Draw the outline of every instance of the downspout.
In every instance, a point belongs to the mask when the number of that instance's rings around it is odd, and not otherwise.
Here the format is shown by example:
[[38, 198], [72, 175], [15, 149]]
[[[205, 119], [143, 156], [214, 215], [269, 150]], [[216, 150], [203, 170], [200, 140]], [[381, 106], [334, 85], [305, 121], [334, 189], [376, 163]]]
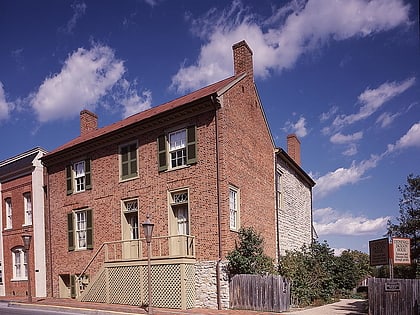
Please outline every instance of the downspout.
[[[45, 218], [48, 223], [48, 228], [45, 228], [46, 232], [48, 231], [48, 244], [49, 264], [50, 270], [48, 278], [50, 278], [46, 281], [50, 282], [49, 291], [47, 287], [47, 297], [50, 293], [50, 297], [54, 297], [53, 278], [53, 263], [52, 258], [53, 260], [52, 250], [51, 239], [52, 241], [51, 231], [50, 198], [50, 175], [47, 167], [44, 164], [45, 168], [47, 177], [47, 185], [45, 190], [44, 188], [44, 194], [46, 194], [46, 202], [47, 208], [45, 212], [44, 217]], [[48, 217], [46, 219], [45, 216], [46, 216]]]
[[274, 188], [275, 198], [276, 226], [275, 230], [276, 232], [277, 261], [277, 265], [279, 265], [280, 261], [280, 253], [281, 251], [280, 240], [279, 233], [280, 235], [279, 218], [279, 208], [280, 200], [278, 200], [277, 188], [278, 186], [278, 179], [277, 172], [278, 174], [277, 165], [277, 155], [278, 149], [275, 149], [274, 154], [274, 174], [275, 178], [274, 179], [275, 186]]
[[220, 269], [221, 265], [222, 253], [222, 239], [221, 216], [221, 209], [220, 186], [220, 162], [219, 141], [218, 118], [218, 114], [217, 101], [212, 95], [212, 102], [215, 106], [215, 135], [216, 139], [215, 143], [216, 157], [216, 180], [217, 202], [217, 214], [218, 236], [218, 258], [216, 266], [216, 275], [217, 297], [217, 302], [218, 310], [222, 310], [221, 293], [221, 282], [220, 278], [221, 274]]

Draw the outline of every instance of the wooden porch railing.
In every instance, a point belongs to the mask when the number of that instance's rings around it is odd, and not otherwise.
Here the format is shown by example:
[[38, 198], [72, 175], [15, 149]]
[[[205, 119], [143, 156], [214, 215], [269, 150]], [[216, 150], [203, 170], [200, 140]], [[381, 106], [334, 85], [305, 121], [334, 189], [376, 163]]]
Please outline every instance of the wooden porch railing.
[[[120, 262], [140, 260], [147, 260], [147, 244], [145, 238], [136, 240], [122, 240], [103, 243], [97, 250], [81, 273], [76, 277], [77, 289], [77, 297], [88, 285], [86, 274], [90, 274], [90, 279], [105, 263], [116, 262]], [[160, 236], [152, 238], [151, 247], [151, 258], [153, 264], [153, 259], [190, 258], [195, 258], [195, 237], [188, 235], [175, 235], [173, 236]]]

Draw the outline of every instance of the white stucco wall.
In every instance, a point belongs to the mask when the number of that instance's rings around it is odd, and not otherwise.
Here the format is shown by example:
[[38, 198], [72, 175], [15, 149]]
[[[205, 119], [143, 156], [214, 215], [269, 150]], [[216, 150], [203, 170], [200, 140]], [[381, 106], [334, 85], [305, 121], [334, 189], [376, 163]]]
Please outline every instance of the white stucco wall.
[[281, 174], [281, 180], [282, 198], [278, 212], [279, 224], [278, 222], [279, 243], [280, 255], [283, 256], [289, 250], [299, 249], [305, 244], [309, 245], [312, 240], [312, 229], [311, 190], [310, 186], [304, 184], [295, 173], [293, 169], [286, 164], [283, 160], [278, 159], [277, 164], [277, 169]]

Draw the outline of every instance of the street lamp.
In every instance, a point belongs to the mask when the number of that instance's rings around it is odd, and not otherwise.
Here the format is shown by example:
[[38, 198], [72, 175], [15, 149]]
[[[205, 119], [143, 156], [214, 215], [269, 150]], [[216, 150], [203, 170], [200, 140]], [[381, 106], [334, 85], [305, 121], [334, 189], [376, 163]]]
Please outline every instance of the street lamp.
[[27, 289], [28, 295], [28, 302], [32, 303], [31, 283], [31, 279], [30, 275], [31, 275], [30, 269], [31, 271], [30, 261], [30, 257], [29, 253], [31, 242], [32, 235], [24, 233], [24, 234], [21, 235], [24, 245], [24, 255], [26, 256], [27, 266], [27, 277], [28, 285]]
[[144, 231], [145, 236], [147, 245], [147, 249], [148, 269], [148, 300], [149, 304], [148, 309], [148, 314], [152, 314], [152, 302], [151, 281], [151, 246], [152, 236], [154, 225], [150, 220], [148, 214], [147, 217], [146, 221], [142, 224]]

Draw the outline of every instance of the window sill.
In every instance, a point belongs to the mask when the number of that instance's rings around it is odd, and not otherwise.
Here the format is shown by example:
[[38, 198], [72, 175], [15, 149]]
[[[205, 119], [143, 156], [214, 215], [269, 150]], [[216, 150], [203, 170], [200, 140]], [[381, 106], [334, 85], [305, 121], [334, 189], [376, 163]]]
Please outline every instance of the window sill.
[[119, 178], [119, 183], [126, 182], [132, 180], [139, 179], [139, 178], [138, 174], [137, 176], [135, 176], [123, 179], [120, 177]]
[[11, 279], [11, 282], [17, 282], [28, 281], [27, 278], [15, 278]]
[[27, 223], [29, 224], [22, 224], [22, 227], [29, 227], [33, 225], [32, 223]]

